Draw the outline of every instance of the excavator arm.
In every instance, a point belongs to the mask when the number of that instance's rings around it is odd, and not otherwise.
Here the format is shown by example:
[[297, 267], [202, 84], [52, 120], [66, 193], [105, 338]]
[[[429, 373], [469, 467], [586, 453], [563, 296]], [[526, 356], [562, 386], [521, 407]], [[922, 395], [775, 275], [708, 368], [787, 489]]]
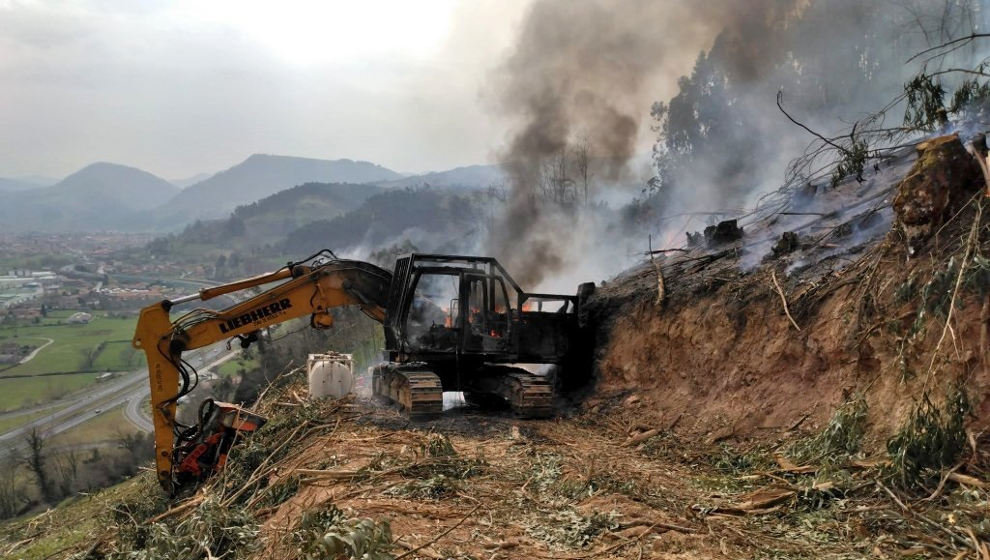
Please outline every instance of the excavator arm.
[[[192, 391], [197, 381], [196, 372], [182, 358], [183, 352], [237, 337], [244, 347], [257, 339], [258, 331], [309, 314], [312, 328], [329, 328], [333, 325], [332, 308], [355, 305], [376, 321], [383, 322], [392, 274], [370, 263], [332, 258], [322, 262], [309, 260], [290, 264], [275, 272], [203, 290], [198, 294], [150, 305], [141, 311], [132, 345], [145, 352], [148, 364], [155, 443], [156, 470], [160, 483], [167, 492], [174, 494], [184, 485], [204, 478], [223, 467], [227, 451], [238, 436], [258, 429], [266, 420], [235, 405], [206, 399], [201, 406], [197, 424], [188, 427], [175, 419], [178, 400]], [[195, 300], [204, 300], [283, 280], [280, 284], [220, 311], [197, 308], [173, 320], [169, 313], [175, 305]]]

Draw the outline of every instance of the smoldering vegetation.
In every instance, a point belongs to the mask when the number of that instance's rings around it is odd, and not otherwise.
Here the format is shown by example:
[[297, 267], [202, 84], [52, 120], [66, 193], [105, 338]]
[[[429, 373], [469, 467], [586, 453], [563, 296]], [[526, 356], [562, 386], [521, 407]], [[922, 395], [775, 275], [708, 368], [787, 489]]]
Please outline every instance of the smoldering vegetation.
[[[781, 187], [822, 180], [820, 174], [850, 156], [853, 150], [839, 151], [789, 169], [816, 137], [791, 121], [777, 105], [779, 91], [785, 111], [814, 133], [829, 137], [846, 132], [850, 123], [885, 109], [870, 125], [876, 137], [902, 129], [905, 85], [922, 70], [931, 71], [922, 61], [906, 62], [912, 54], [980, 29], [988, 13], [982, 0], [935, 3], [919, 0], [894, 0], [881, 5], [850, 0], [770, 0], [754, 2], [707, 1], [703, 2], [624, 0], [619, 2], [542, 0], [531, 6], [512, 51], [490, 78], [495, 110], [516, 123], [499, 158], [507, 176], [506, 197], [482, 250], [501, 258], [524, 285], [566, 289], [582, 278], [601, 280], [640, 258], [651, 242], [654, 248], [683, 246], [686, 234], [756, 207], [760, 197]], [[970, 44], [937, 61], [935, 65], [973, 67], [986, 50]], [[650, 136], [653, 142], [648, 170], [638, 162], [646, 158]], [[858, 146], [854, 127], [851, 146]]]

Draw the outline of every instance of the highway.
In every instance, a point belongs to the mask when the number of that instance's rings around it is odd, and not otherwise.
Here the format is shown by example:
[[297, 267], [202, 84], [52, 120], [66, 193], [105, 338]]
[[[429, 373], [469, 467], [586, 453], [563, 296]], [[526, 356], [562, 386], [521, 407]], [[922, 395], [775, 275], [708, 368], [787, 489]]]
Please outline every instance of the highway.
[[[126, 401], [124, 412], [125, 418], [142, 431], [151, 432], [154, 427], [151, 418], [145, 414], [143, 407], [148, 401], [150, 394], [150, 388], [145, 384], [127, 393], [124, 397]], [[239, 354], [241, 348], [235, 347], [228, 352], [222, 346], [219, 351], [211, 354], [206, 350], [201, 350], [200, 362], [193, 365], [202, 373], [235, 357]], [[212, 362], [204, 363], [212, 357], [216, 357]]]

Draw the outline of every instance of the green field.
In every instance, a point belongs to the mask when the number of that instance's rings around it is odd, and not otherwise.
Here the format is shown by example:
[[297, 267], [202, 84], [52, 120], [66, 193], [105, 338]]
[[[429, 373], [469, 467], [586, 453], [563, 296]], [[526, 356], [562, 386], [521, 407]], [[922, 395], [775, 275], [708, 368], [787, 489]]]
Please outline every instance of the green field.
[[258, 366], [258, 361], [252, 358], [244, 359], [239, 357], [227, 361], [211, 370], [215, 371], [219, 377], [227, 377], [239, 374], [241, 370], [248, 371]]
[[[22, 338], [32, 345], [40, 345], [47, 339], [53, 339], [54, 343], [40, 351], [36, 357], [28, 362], [0, 372], [0, 377], [12, 375], [33, 375], [41, 373], [66, 372], [85, 370], [128, 370], [140, 366], [143, 355], [130, 351], [128, 341], [133, 337], [135, 319], [112, 318], [95, 315], [91, 322], [84, 325], [56, 324], [65, 318], [57, 316], [45, 318], [40, 325], [26, 324], [0, 327], [0, 340], [17, 342]], [[101, 343], [107, 344], [97, 353]]]
[[4, 378], [0, 375], [0, 412], [8, 411], [53, 401], [92, 384], [100, 373], [84, 373], [67, 375], [18, 378]]
[[55, 406], [55, 407], [31, 413], [24, 414], [5, 419], [0, 419], [0, 434], [18, 427], [29, 422], [54, 413], [64, 408], [65, 405]]
[[[141, 367], [145, 356], [131, 347], [129, 341], [133, 335], [135, 318], [113, 318], [95, 313], [89, 324], [66, 324], [65, 320], [75, 311], [51, 311], [38, 325], [28, 322], [0, 326], [0, 340], [37, 347], [52, 339], [53, 343], [40, 350], [33, 359], [0, 372], [0, 412], [52, 401], [84, 388], [93, 383], [96, 377], [104, 371], [129, 371]], [[37, 376], [46, 373], [88, 371], [93, 373], [50, 376]], [[11, 377], [16, 375], [27, 375], [36, 377]]]
[[138, 431], [126, 418], [123, 413], [124, 405], [120, 405], [111, 409], [105, 410], [98, 414], [87, 412], [83, 414], [92, 414], [92, 419], [55, 436], [49, 439], [49, 445], [56, 446], [74, 444], [80, 444], [119, 439], [122, 435], [134, 433]]

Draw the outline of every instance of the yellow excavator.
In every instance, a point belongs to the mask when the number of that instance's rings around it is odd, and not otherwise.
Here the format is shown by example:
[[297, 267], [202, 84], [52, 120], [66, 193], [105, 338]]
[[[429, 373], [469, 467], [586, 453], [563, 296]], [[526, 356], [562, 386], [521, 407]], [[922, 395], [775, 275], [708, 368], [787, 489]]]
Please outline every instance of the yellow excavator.
[[[588, 347], [575, 342], [580, 330], [578, 308], [595, 286], [583, 283], [577, 296], [524, 293], [493, 257], [412, 254], [398, 259], [393, 273], [367, 262], [340, 259], [326, 249], [302, 261], [293, 262], [274, 272], [202, 290], [195, 294], [150, 305], [141, 311], [132, 344], [145, 352], [148, 365], [155, 440], [156, 473], [163, 488], [172, 495], [222, 469], [233, 442], [262, 427], [265, 419], [235, 404], [204, 399], [195, 425], [184, 425], [175, 418], [178, 401], [192, 391], [198, 380], [197, 371], [181, 358], [184, 352], [235, 338], [245, 348], [258, 339], [263, 329], [309, 314], [311, 327], [323, 329], [333, 326], [333, 308], [354, 305], [385, 327], [385, 360], [374, 368], [372, 384], [376, 396], [395, 402], [414, 418], [441, 413], [443, 390], [463, 391], [467, 400], [473, 404], [506, 406], [521, 417], [545, 417], [552, 414], [554, 395], [551, 379], [514, 366], [518, 364], [564, 364], [573, 354], [572, 349]], [[278, 282], [275, 286], [220, 311], [198, 307], [172, 320], [174, 307], [198, 300], [202, 301]]]

